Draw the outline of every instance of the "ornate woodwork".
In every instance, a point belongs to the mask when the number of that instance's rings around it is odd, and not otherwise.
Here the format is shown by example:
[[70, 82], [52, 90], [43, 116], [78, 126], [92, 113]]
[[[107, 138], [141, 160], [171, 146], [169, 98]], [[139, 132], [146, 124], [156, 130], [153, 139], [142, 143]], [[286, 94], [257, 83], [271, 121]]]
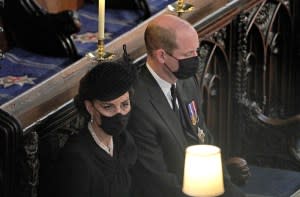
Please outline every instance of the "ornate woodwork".
[[228, 24], [224, 24], [214, 31], [204, 35], [200, 29], [199, 34], [201, 40], [199, 53], [202, 60], [198, 74], [201, 87], [201, 94], [203, 98], [203, 107], [207, 124], [216, 137], [216, 143], [221, 146], [226, 156], [238, 155], [246, 158], [249, 163], [265, 166], [300, 170], [299, 153], [299, 136], [297, 132], [299, 128], [299, 109], [297, 105], [296, 77], [297, 67], [293, 58], [293, 45], [292, 41], [293, 33], [293, 21], [295, 17], [291, 11], [296, 8], [292, 6], [294, 2], [269, 0], [260, 2], [241, 12]]
[[15, 185], [17, 178], [16, 167], [17, 169], [18, 153], [21, 146], [22, 148], [21, 139], [22, 135], [22, 131], [18, 122], [15, 118], [6, 112], [0, 109], [0, 166], [0, 196], [11, 196], [16, 189], [16, 185]]
[[[254, 8], [244, 15], [240, 25], [247, 31], [242, 32], [241, 38], [238, 42], [242, 43], [242, 50], [237, 51], [242, 72], [242, 94], [236, 97], [239, 105], [238, 110], [242, 113], [239, 122], [239, 132], [241, 132], [241, 153], [247, 158], [249, 162], [261, 165], [282, 168], [295, 169], [299, 170], [300, 164], [290, 153], [289, 148], [289, 137], [294, 135], [299, 127], [279, 124], [280, 120], [287, 119], [299, 113], [295, 107], [295, 89], [296, 85], [295, 80], [295, 71], [296, 65], [291, 61], [292, 47], [290, 38], [293, 36], [292, 31], [292, 20], [288, 1], [267, 1]], [[265, 119], [259, 118], [261, 114]], [[269, 123], [272, 119], [274, 124]], [[268, 123], [266, 119], [270, 120]]]
[[23, 146], [20, 152], [20, 156], [17, 170], [18, 174], [17, 191], [16, 196], [26, 196], [35, 197], [40, 195], [43, 196], [43, 192], [47, 191], [43, 189], [46, 187], [48, 173], [50, 173], [53, 166], [53, 162], [56, 160], [58, 152], [64, 145], [70, 136], [77, 132], [82, 127], [83, 121], [81, 117], [78, 114], [71, 100], [61, 108], [57, 110], [52, 114], [34, 124], [32, 127], [28, 127], [25, 132], [26, 132], [23, 139]]
[[[5, 47], [4, 42], [5, 42], [4, 37], [4, 30], [2, 26], [2, 19], [0, 14], [0, 42], [1, 40], [0, 49], [0, 60], [3, 59], [3, 51], [2, 51], [4, 48]], [[0, 10], [1, 12], [4, 6], [4, 1], [2, 1], [4, 0], [0, 1]], [[1, 65], [0, 68], [1, 70]]]
[[[215, 138], [215, 143], [223, 147], [224, 154], [228, 152], [227, 148], [230, 137], [230, 116], [228, 116], [231, 107], [230, 100], [231, 87], [230, 82], [231, 76], [229, 60], [225, 50], [225, 46], [224, 42], [226, 37], [226, 31], [227, 30], [223, 29], [219, 31], [214, 33], [210, 40], [203, 40], [200, 44], [200, 57], [205, 60], [201, 67], [201, 72], [198, 73], [201, 78], [200, 82], [203, 101], [203, 111], [205, 115], [207, 125], [212, 132]], [[203, 64], [205, 67], [203, 68]]]

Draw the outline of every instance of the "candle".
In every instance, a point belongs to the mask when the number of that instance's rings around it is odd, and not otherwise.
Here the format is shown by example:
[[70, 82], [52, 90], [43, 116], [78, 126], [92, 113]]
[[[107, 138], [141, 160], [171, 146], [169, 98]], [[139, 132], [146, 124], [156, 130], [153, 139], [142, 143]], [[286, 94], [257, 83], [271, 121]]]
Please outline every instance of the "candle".
[[100, 40], [104, 40], [105, 36], [104, 37], [105, 27], [105, 0], [99, 0], [98, 19], [98, 39]]

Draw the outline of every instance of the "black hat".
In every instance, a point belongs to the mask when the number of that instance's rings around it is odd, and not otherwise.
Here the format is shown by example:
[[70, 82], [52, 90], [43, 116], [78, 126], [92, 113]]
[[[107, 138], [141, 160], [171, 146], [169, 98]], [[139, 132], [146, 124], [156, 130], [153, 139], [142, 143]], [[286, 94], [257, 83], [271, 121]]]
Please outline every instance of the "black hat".
[[103, 62], [96, 66], [83, 77], [80, 81], [80, 85], [78, 95], [83, 100], [92, 100], [96, 99], [102, 101], [108, 101], [113, 100], [119, 97], [129, 90], [133, 83], [136, 78], [136, 74], [133, 68], [135, 66], [128, 63], [114, 62]]

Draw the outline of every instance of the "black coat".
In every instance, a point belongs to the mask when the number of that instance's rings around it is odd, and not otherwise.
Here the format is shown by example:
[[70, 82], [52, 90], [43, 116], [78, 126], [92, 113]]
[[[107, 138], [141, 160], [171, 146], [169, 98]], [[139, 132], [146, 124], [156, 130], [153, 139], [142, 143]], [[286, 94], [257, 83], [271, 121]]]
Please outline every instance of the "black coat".
[[136, 160], [136, 149], [132, 138], [126, 130], [118, 137], [113, 139], [114, 141], [114, 154], [113, 158], [97, 145], [88, 130], [87, 128], [76, 135], [71, 137], [61, 152], [55, 168], [54, 196], [59, 197], [65, 197], [69, 196], [76, 197], [122, 197], [131, 196], [130, 192], [131, 182], [131, 177], [128, 170], [133, 166]]
[[[182, 185], [184, 162], [185, 150], [187, 146], [200, 143], [197, 135], [198, 127], [204, 131], [206, 135], [205, 143], [211, 143], [212, 139], [208, 129], [206, 128], [202, 114], [200, 109], [201, 103], [198, 86], [194, 78], [183, 80], [178, 80], [177, 83], [178, 98], [184, 121], [180, 122], [178, 116], [174, 113], [161, 89], [149, 71], [145, 65], [141, 70], [138, 80], [134, 87], [134, 95], [130, 121], [128, 127], [134, 138], [138, 151], [138, 160], [132, 172], [134, 184], [135, 197], [181, 197], [185, 195], [182, 192]], [[193, 100], [196, 105], [199, 120], [194, 126], [188, 112], [187, 107]], [[231, 190], [231, 184], [226, 182], [227, 191]], [[229, 197], [240, 196], [229, 194]]]

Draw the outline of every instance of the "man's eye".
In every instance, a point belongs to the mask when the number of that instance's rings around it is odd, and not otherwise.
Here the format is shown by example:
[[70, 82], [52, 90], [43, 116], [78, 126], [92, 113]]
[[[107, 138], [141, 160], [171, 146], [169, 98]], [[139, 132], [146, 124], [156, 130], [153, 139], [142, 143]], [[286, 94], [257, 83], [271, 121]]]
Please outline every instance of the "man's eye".
[[188, 53], [186, 53], [185, 56], [187, 58], [194, 56], [194, 53], [192, 52]]

